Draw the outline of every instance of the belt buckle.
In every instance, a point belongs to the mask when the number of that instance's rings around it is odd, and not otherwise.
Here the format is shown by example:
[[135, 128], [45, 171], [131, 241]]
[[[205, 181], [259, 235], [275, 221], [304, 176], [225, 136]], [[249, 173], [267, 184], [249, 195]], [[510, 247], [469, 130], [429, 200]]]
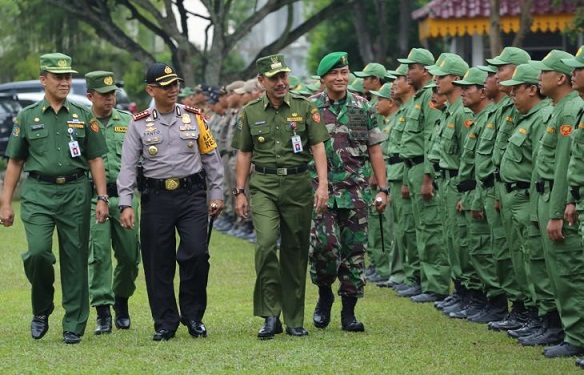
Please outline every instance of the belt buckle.
[[166, 191], [167, 190], [172, 191], [177, 189], [180, 185], [179, 179], [177, 178], [168, 178], [170, 179], [165, 179], [164, 183]]
[[287, 168], [278, 168], [276, 169], [277, 175], [282, 176], [286, 176], [287, 174]]
[[65, 184], [66, 182], [66, 178], [64, 177], [57, 177], [55, 181], [55, 183], [60, 185], [61, 184]]

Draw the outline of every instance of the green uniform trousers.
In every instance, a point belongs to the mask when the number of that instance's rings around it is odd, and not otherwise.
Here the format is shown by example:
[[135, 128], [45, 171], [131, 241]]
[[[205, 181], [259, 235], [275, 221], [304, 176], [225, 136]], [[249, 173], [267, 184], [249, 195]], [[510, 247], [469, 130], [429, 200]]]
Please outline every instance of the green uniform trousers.
[[496, 196], [495, 195], [495, 186], [483, 187], [481, 190], [481, 196], [484, 206], [484, 212], [491, 231], [491, 246], [492, 251], [494, 272], [498, 283], [509, 299], [516, 301], [517, 296], [523, 295], [518, 290], [517, 282], [515, 277], [501, 277], [501, 275], [513, 275], [514, 273], [508, 244], [500, 213], [495, 207]]
[[444, 188], [441, 193], [445, 194], [444, 202], [449, 225], [446, 228], [449, 252], [448, 257], [452, 279], [457, 280], [466, 287], [474, 286], [470, 279], [473, 269], [470, 263], [468, 252], [468, 227], [464, 214], [458, 212], [456, 209], [457, 202], [461, 199], [461, 195], [457, 189], [458, 179], [446, 176], [444, 182]]
[[[491, 298], [505, 293], [501, 288], [497, 278], [492, 250], [491, 231], [486, 217], [476, 219], [472, 217], [471, 211], [465, 210], [465, 217], [468, 226], [469, 240], [469, 259], [474, 272], [469, 273], [470, 278], [469, 285], [466, 286], [470, 289], [483, 289], [487, 298]], [[466, 194], [474, 194], [473, 190]]]
[[[267, 174], [253, 173], [250, 178], [251, 206], [257, 239], [255, 251], [255, 259], [256, 281], [254, 291], [254, 315], [262, 317], [277, 316], [282, 312], [285, 324], [289, 327], [303, 327], [304, 315], [305, 293], [311, 219], [313, 207], [313, 194], [309, 172], [307, 171], [299, 174], [283, 176]], [[278, 257], [277, 242], [281, 236], [281, 245]]]
[[584, 321], [583, 317], [584, 305], [584, 249], [579, 231], [580, 222], [570, 226], [564, 221], [562, 232], [565, 238], [561, 241], [551, 241], [547, 235], [547, 226], [549, 219], [549, 203], [550, 193], [549, 184], [546, 183], [544, 192], [538, 196], [538, 219], [544, 247], [544, 254], [548, 271], [554, 292], [556, 304], [566, 336], [564, 341], [576, 346], [584, 347]]
[[515, 228], [519, 236], [519, 242], [523, 245], [524, 263], [527, 286], [523, 286], [527, 294], [525, 300], [525, 305], [529, 307], [537, 307], [540, 316], [557, 309], [554, 298], [553, 290], [546, 265], [541, 235], [540, 230], [530, 221], [530, 200], [529, 191], [522, 189], [518, 189], [510, 192], [503, 196], [503, 204], [510, 210], [512, 219], [512, 224]]
[[412, 203], [411, 199], [403, 199], [401, 193], [402, 181], [390, 181], [389, 183], [391, 194], [391, 207], [393, 223], [393, 248], [390, 255], [391, 273], [392, 280], [399, 283], [408, 280], [409, 283], [419, 279], [419, 258], [416, 241], [415, 223], [414, 221]]
[[[367, 254], [371, 263], [375, 268], [377, 274], [384, 277], [389, 278], [391, 274], [390, 263], [390, 252], [392, 245], [393, 238], [392, 227], [392, 214], [390, 209], [384, 209], [382, 223], [383, 221], [383, 227], [380, 226], [379, 215], [374, 205], [369, 205], [369, 211], [368, 234], [368, 239]], [[383, 247], [381, 240], [381, 231], [383, 231]]]
[[[135, 281], [138, 275], [140, 260], [140, 248], [138, 232], [139, 224], [136, 214], [136, 224], [133, 230], [122, 228], [120, 221], [120, 213], [118, 207], [119, 197], [109, 197], [109, 219], [106, 223], [100, 224], [90, 219], [89, 261], [88, 265], [90, 306], [113, 305], [115, 296], [128, 298], [133, 295], [136, 288]], [[92, 201], [91, 212], [91, 218], [95, 218], [95, 210], [97, 201], [95, 196]], [[138, 214], [138, 197], [133, 198], [133, 211]], [[112, 247], [117, 263], [113, 271], [111, 252]]]
[[[509, 205], [505, 205], [503, 199], [500, 199], [500, 218], [506, 235], [510, 258], [511, 258], [512, 272], [509, 268], [507, 257], [498, 258], [497, 263], [497, 272], [501, 285], [516, 285], [516, 288], [512, 288], [508, 289], [508, 299], [514, 301], [523, 301], [526, 306], [533, 306], [533, 301], [529, 296], [529, 291], [524, 257], [523, 246], [519, 239], [519, 235], [516, 228], [513, 224], [512, 213]], [[497, 181], [495, 186], [497, 197], [505, 197], [507, 193], [504, 183]]]
[[423, 199], [420, 192], [424, 176], [424, 164], [421, 163], [405, 169], [404, 176], [407, 181], [411, 199], [416, 231], [416, 241], [420, 263], [421, 288], [423, 292], [431, 292], [439, 294], [448, 294], [450, 289], [450, 272], [447, 255], [444, 250], [443, 235], [443, 216], [441, 213], [439, 202], [439, 193], [435, 191], [435, 196], [427, 202]]
[[54, 229], [57, 228], [59, 251], [59, 258], [62, 294], [62, 305], [65, 311], [62, 323], [63, 330], [83, 335], [89, 314], [88, 277], [87, 267], [90, 220], [91, 189], [88, 179], [84, 177], [75, 181], [61, 185], [46, 183], [29, 178], [23, 184], [21, 196], [21, 216], [26, 234], [28, 249], [22, 256], [26, 275], [31, 284], [32, 315], [39, 315], [51, 310], [53, 306], [55, 273], [54, 266], [56, 259], [52, 251]]

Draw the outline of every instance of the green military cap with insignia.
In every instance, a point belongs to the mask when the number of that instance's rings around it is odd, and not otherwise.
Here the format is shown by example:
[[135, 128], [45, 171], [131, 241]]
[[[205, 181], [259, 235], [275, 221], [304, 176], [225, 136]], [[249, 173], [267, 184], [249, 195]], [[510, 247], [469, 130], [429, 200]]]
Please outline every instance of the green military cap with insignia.
[[424, 88], [428, 89], [432, 89], [437, 87], [437, 86], [436, 82], [432, 81], [429, 82], [429, 83], [424, 86]]
[[358, 77], [363, 78], [367, 77], [374, 76], [378, 78], [384, 78], [387, 73], [387, 71], [385, 67], [381, 64], [377, 63], [368, 63], [362, 71], [357, 71], [353, 73]]
[[464, 75], [462, 80], [458, 80], [451, 82], [455, 85], [464, 86], [477, 85], [484, 86], [484, 82], [488, 75], [487, 72], [482, 70], [477, 67], [471, 67]]
[[60, 53], [50, 53], [48, 54], [43, 54], [40, 58], [40, 70], [41, 72], [45, 71], [57, 74], [70, 73], [79, 73], [72, 69], [71, 66], [72, 58], [64, 54]]
[[180, 90], [180, 91], [178, 95], [179, 98], [185, 98], [190, 96], [194, 94], [195, 93], [191, 88], [187, 86]]
[[335, 68], [338, 68], [346, 66], [349, 64], [348, 59], [348, 54], [345, 52], [333, 52], [324, 56], [319, 63], [317, 70], [317, 74], [322, 77]]
[[390, 83], [385, 83], [380, 89], [379, 91], [373, 91], [375, 90], [370, 91], [371, 94], [380, 97], [388, 99], [391, 99], [391, 88], [392, 84]]
[[573, 68], [584, 68], [584, 46], [581, 46], [578, 50], [574, 58], [562, 58], [562, 62], [567, 65]]
[[364, 93], [363, 82], [363, 78], [358, 78], [354, 80], [354, 82], [347, 87], [349, 91], [355, 92], [358, 93]]
[[386, 77], [391, 79], [390, 75], [391, 76], [393, 76], [393, 80], [394, 79], [399, 76], [406, 76], [407, 74], [408, 66], [409, 65], [401, 63], [396, 70], [387, 70], [387, 72]]
[[490, 65], [479, 65], [476, 67], [490, 74], [494, 74], [497, 73], [497, 69], [494, 66]]
[[538, 78], [541, 71], [535, 65], [531, 63], [521, 64], [516, 67], [511, 79], [500, 82], [501, 85], [506, 86], [513, 86], [523, 84], [531, 84], [538, 85]]
[[433, 65], [435, 61], [433, 54], [429, 50], [421, 48], [412, 48], [409, 53], [407, 58], [398, 59], [399, 62], [403, 64], [411, 64], [418, 63], [426, 66]]
[[94, 90], [99, 93], [104, 94], [113, 91], [117, 90], [118, 88], [115, 84], [114, 72], [102, 71], [94, 71], [86, 74], [85, 75], [87, 90]]
[[455, 54], [451, 53], [442, 53], [437, 60], [435, 65], [425, 67], [428, 69], [429, 73], [435, 76], [442, 76], [449, 75], [464, 76], [469, 68], [468, 64], [459, 56]]
[[272, 55], [263, 57], [256, 60], [256, 67], [260, 75], [263, 75], [269, 78], [281, 72], [290, 72], [291, 70], [287, 65], [284, 58], [284, 55], [280, 54], [275, 54], [277, 55]]
[[306, 88], [314, 93], [320, 91], [321, 82], [317, 81], [306, 85]]
[[532, 60], [530, 63], [534, 65], [537, 68], [543, 71], [554, 71], [565, 74], [571, 75], [573, 68], [565, 64], [561, 59], [572, 59], [575, 57], [567, 52], [559, 50], [552, 50], [540, 61]]
[[491, 65], [498, 66], [510, 64], [518, 65], [528, 63], [531, 59], [528, 53], [520, 48], [514, 47], [505, 47], [499, 56], [497, 56], [491, 59], [486, 59], [487, 63]]

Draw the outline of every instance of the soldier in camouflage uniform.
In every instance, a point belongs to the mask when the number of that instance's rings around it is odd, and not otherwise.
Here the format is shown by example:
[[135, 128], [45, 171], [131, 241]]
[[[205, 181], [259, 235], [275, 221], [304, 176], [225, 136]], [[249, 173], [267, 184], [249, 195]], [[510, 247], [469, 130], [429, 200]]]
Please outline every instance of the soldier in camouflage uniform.
[[335, 52], [325, 56], [320, 62], [317, 73], [325, 81], [326, 90], [310, 98], [316, 105], [331, 137], [325, 144], [327, 159], [330, 188], [330, 196], [327, 206], [328, 210], [321, 214], [314, 214], [311, 232], [311, 247], [309, 257], [312, 282], [319, 287], [319, 300], [315, 309], [314, 323], [317, 328], [325, 328], [330, 323], [330, 311], [334, 298], [331, 287], [336, 278], [340, 281], [339, 294], [342, 298], [341, 324], [343, 330], [355, 332], [364, 330], [364, 325], [355, 318], [354, 309], [358, 298], [363, 297], [364, 285], [364, 258], [367, 242], [368, 205], [372, 203], [369, 194], [370, 190], [364, 175], [365, 162], [369, 159], [376, 179], [379, 185], [375, 201], [379, 213], [383, 212], [389, 192], [387, 188], [384, 162], [380, 144], [384, 141], [384, 137], [377, 125], [375, 114], [366, 99], [347, 92], [349, 73], [347, 52]]

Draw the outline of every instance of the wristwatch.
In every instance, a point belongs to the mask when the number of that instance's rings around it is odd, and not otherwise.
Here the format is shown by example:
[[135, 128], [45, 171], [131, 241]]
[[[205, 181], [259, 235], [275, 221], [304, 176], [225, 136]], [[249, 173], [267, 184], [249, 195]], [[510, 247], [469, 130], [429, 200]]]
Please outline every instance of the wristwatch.
[[98, 195], [97, 197], [97, 201], [104, 201], [105, 203], [109, 203], [109, 200], [107, 195]]
[[242, 188], [233, 188], [232, 190], [232, 194], [236, 197], [240, 194], [246, 193], [244, 192], [246, 191]]
[[121, 205], [119, 206], [118, 207], [120, 212], [123, 212], [125, 209], [130, 208], [132, 207], [129, 205]]
[[378, 188], [379, 192], [386, 193], [384, 194], [389, 195], [389, 188]]

